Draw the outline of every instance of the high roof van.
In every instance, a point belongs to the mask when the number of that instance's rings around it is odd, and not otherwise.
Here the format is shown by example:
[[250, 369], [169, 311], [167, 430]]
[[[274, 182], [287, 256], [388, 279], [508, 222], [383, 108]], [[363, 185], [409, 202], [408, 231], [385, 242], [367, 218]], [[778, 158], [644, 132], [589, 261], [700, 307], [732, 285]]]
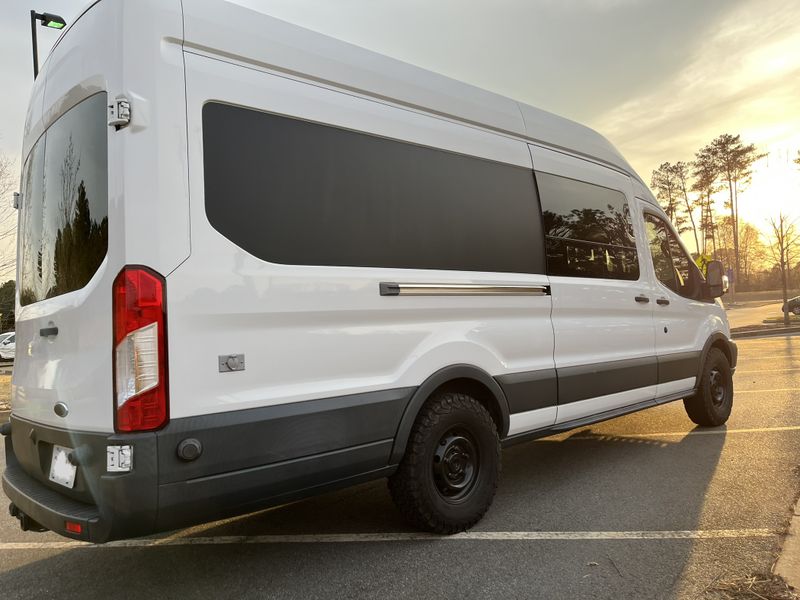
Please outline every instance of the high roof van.
[[416, 527], [443, 534], [474, 526], [489, 507], [498, 484], [502, 447], [681, 399], [691, 420], [706, 427], [725, 423], [731, 410], [737, 353], [719, 297], [725, 289], [720, 262], [700, 271], [646, 185], [608, 141], [584, 126], [512, 100], [295, 26], [225, 0], [102, 0], [93, 3], [62, 33], [35, 82], [26, 119], [19, 210], [16, 333], [19, 349], [14, 366], [10, 423], [3, 426], [6, 454], [3, 488], [22, 527], [97, 542], [179, 528], [382, 477], [401, 512]]

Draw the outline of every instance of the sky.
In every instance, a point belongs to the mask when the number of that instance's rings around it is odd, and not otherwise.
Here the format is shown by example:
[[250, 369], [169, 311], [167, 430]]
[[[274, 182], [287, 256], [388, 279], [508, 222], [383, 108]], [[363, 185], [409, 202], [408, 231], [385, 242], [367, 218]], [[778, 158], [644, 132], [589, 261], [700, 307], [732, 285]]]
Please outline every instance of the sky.
[[[790, 0], [387, 0], [234, 0], [269, 14], [539, 107], [586, 124], [610, 138], [646, 182], [661, 161], [691, 160], [697, 150], [721, 133], [741, 134], [745, 142], [754, 143], [770, 155], [758, 164], [752, 181], [740, 199], [741, 217], [764, 229], [767, 216], [783, 209], [800, 215], [800, 177], [791, 162], [800, 145], [800, 1]], [[19, 160], [23, 123], [32, 80], [29, 9], [58, 13], [70, 22], [87, 0], [0, 0], [0, 151]], [[39, 28], [41, 63], [59, 33]]]

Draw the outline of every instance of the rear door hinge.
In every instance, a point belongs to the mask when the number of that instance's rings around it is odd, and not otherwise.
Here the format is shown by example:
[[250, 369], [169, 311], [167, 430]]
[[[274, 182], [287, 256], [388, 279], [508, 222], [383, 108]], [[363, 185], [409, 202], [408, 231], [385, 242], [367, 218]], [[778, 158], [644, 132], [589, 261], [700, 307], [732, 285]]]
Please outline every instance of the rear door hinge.
[[114, 126], [116, 130], [125, 127], [130, 123], [131, 111], [130, 101], [126, 98], [118, 95], [108, 106], [108, 126]]

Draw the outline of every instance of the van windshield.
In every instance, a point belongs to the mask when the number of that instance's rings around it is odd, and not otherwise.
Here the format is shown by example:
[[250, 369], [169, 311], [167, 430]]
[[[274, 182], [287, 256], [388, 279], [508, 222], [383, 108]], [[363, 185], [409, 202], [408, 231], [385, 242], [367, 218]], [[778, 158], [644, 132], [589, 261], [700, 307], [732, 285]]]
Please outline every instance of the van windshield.
[[80, 289], [86, 285], [100, 266], [107, 252], [108, 242], [108, 217], [106, 93], [98, 93], [73, 107], [52, 124], [33, 146], [23, 169], [19, 254], [20, 304], [25, 305]]

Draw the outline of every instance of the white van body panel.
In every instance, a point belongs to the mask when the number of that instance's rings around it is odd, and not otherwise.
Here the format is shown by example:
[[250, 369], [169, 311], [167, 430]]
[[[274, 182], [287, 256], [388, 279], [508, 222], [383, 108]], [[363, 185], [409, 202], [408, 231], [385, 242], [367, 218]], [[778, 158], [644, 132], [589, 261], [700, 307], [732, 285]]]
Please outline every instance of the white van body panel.
[[[110, 315], [111, 307], [110, 286], [124, 257], [122, 210], [123, 183], [109, 176], [109, 246], [106, 258], [87, 285], [78, 290], [23, 306], [19, 304], [20, 286], [17, 286], [16, 328], [19, 346], [12, 378], [12, 396], [15, 415], [38, 423], [87, 431], [113, 431], [111, 354], [109, 344], [112, 335]], [[45, 63], [35, 83], [33, 97], [42, 96], [43, 112], [28, 116], [36, 121], [25, 129], [40, 134], [68, 109], [94, 94], [119, 85], [120, 81], [106, 78], [118, 76], [120, 54], [116, 52], [98, 52], [99, 48], [114, 48], [120, 14], [111, 4], [99, 4], [72, 25], [73, 34], [60, 39]], [[115, 168], [114, 157], [119, 155], [118, 139], [108, 136], [109, 171]], [[60, 334], [50, 338], [41, 337], [39, 329], [57, 325]], [[53, 406], [62, 401], [70, 410], [65, 417], [56, 416]], [[39, 137], [30, 135], [24, 143], [25, 157]], [[83, 40], [91, 35], [98, 46], [84, 44]], [[21, 281], [20, 268], [18, 263], [17, 281]]]
[[634, 170], [604, 137], [585, 126], [548, 112], [471, 85], [306, 29], [228, 0], [195, 0], [185, 5], [185, 47], [187, 51], [205, 54], [248, 66], [271, 70], [393, 103], [546, 144], [556, 148], [568, 148], [630, 173]]
[[[553, 368], [553, 334], [549, 323], [550, 297], [508, 296], [495, 298], [442, 296], [386, 298], [378, 294], [380, 281], [450, 284], [470, 283], [548, 285], [547, 275], [343, 267], [274, 265], [253, 257], [212, 228], [206, 216], [203, 191], [202, 106], [209, 99], [304, 119], [530, 168], [530, 158], [526, 144], [508, 137], [305, 82], [232, 63], [187, 53], [189, 154], [192, 195], [193, 256], [168, 277], [170, 328], [171, 414], [173, 418], [417, 385], [441, 368], [460, 363], [473, 365], [492, 375]], [[224, 353], [245, 353], [247, 368], [241, 373], [218, 373], [217, 356]]]

